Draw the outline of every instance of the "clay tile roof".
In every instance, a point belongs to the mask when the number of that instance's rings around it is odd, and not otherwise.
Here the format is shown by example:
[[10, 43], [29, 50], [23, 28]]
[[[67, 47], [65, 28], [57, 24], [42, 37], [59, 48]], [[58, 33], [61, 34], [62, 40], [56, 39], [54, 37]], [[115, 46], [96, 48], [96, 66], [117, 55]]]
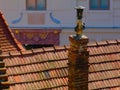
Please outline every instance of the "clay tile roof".
[[107, 43], [110, 44], [116, 44], [118, 42], [115, 40], [107, 40]]
[[116, 41], [118, 42], [119, 43], [120, 43], [120, 39]]
[[43, 51], [47, 52], [56, 50], [54, 48], [54, 47], [45, 47], [44, 46]]
[[3, 53], [4, 52], [12, 51], [19, 50], [24, 50], [24, 48], [22, 47], [21, 43], [17, 41], [13, 34], [6, 21], [2, 13], [0, 11], [0, 45]]
[[54, 49], [57, 50], [65, 50], [67, 48], [64, 46], [60, 46], [62, 47], [58, 46], [54, 46]]
[[[26, 51], [23, 52], [16, 55], [17, 54], [13, 54], [13, 52], [10, 54], [5, 54], [8, 55], [7, 58], [4, 59], [4, 61], [6, 64], [7, 69], [7, 73], [9, 76], [9, 80], [11, 83], [10, 90], [15, 90], [20, 87], [23, 86], [25, 86], [22, 88], [28, 89], [30, 88], [42, 90], [43, 89], [66, 89], [68, 88], [67, 85], [68, 78], [67, 77], [68, 74], [67, 69], [67, 64], [68, 62], [66, 58], [67, 58], [66, 51], [57, 49], [56, 51], [53, 51], [53, 47], [52, 46], [50, 50], [50, 48], [45, 51], [43, 49], [43, 52], [35, 52], [33, 51], [35, 50], [27, 51], [30, 53], [25, 53]], [[34, 52], [34, 54], [32, 53]]]
[[88, 48], [89, 47], [97, 46], [97, 43], [95, 42], [89, 42], [88, 44]]
[[[120, 81], [120, 44], [115, 40], [113, 41], [107, 41], [101, 44], [101, 43], [97, 42], [98, 46], [94, 47], [95, 48], [88, 47], [90, 51], [90, 55], [91, 55], [89, 59], [89, 65], [90, 63], [89, 72], [89, 88], [90, 90], [93, 89], [106, 89], [119, 88], [120, 90], [120, 83], [119, 85]], [[108, 44], [105, 43], [107, 42]], [[115, 82], [114, 84], [112, 83]]]
[[96, 42], [98, 46], [102, 45], [106, 45], [109, 44], [105, 41], [98, 41], [100, 42]]
[[[22, 90], [30, 89], [49, 90], [49, 89], [56, 90], [68, 90], [68, 50], [67, 50], [69, 46], [54, 46], [56, 47], [43, 48], [39, 49], [35, 49], [26, 51], [5, 53], [1, 57], [3, 56], [5, 64], [6, 64], [7, 72], [8, 76], [9, 75], [8, 79], [11, 83], [10, 90], [16, 90], [19, 88], [24, 89]], [[108, 41], [98, 42], [95, 43], [97, 44], [89, 44], [88, 47], [89, 52], [90, 50], [89, 65], [89, 78], [88, 84], [89, 90], [97, 89], [95, 90], [104, 89], [120, 89], [120, 43], [118, 43], [118, 41], [114, 40], [112, 44]], [[105, 43], [108, 42], [110, 43]]]

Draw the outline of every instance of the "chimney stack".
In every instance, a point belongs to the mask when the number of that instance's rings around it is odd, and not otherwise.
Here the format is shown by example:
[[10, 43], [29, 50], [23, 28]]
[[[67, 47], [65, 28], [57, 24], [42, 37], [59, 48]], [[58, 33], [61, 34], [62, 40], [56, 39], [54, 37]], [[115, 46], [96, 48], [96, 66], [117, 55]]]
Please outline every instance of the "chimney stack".
[[85, 35], [82, 34], [82, 32], [85, 27], [82, 21], [82, 15], [84, 8], [80, 6], [81, 7], [78, 7], [76, 8], [77, 12], [77, 24], [75, 28], [76, 34], [77, 35], [70, 35], [69, 38], [70, 43], [70, 47], [68, 51], [68, 77], [69, 81], [68, 79], [68, 84], [69, 90], [88, 90], [88, 70], [89, 66], [88, 62], [89, 52], [87, 50], [87, 44], [89, 40], [88, 39]]

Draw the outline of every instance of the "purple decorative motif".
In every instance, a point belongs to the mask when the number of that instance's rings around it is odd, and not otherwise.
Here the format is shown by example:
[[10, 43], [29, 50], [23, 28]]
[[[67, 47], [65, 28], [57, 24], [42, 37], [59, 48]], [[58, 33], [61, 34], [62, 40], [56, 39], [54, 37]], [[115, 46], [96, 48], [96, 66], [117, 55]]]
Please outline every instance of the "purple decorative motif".
[[43, 30], [28, 30], [24, 29], [26, 30], [19, 30], [18, 34], [17, 32], [16, 34], [15, 30], [12, 31], [14, 32], [17, 39], [23, 44], [48, 44], [59, 45], [59, 35], [61, 30], [56, 30], [52, 29], [51, 31], [51, 29]]

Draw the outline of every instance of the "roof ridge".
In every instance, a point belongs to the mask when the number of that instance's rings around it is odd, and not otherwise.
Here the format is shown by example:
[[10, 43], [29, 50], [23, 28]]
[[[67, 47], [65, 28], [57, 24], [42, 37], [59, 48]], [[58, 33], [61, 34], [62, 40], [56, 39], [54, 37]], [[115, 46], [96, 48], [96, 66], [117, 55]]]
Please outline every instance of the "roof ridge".
[[99, 41], [89, 42], [87, 46], [90, 47], [102, 46], [114, 44], [120, 44], [120, 40], [118, 39], [114, 40], [107, 40]]

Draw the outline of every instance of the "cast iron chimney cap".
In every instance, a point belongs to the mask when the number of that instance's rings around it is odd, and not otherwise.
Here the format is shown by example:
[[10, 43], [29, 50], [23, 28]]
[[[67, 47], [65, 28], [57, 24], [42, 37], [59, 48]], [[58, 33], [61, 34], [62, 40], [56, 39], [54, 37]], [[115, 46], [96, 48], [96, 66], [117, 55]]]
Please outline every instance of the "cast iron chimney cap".
[[77, 9], [82, 9], [82, 10], [86, 8], [82, 6], [78, 6], [74, 8]]

